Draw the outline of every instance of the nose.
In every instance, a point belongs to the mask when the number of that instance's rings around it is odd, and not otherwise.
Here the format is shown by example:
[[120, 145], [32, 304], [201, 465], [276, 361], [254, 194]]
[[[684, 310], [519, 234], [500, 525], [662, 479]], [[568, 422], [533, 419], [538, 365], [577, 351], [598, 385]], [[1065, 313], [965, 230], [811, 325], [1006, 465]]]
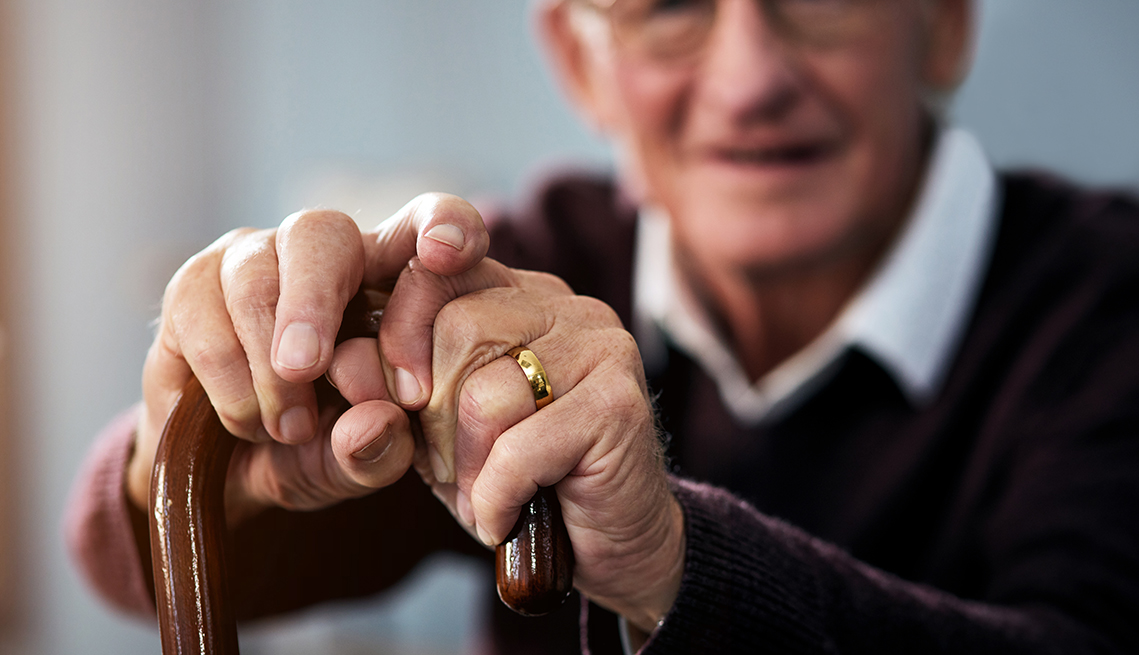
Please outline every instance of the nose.
[[762, 0], [720, 0], [715, 23], [703, 56], [700, 89], [701, 94], [718, 112], [738, 121], [779, 119], [794, 105], [800, 90], [800, 82], [791, 53], [765, 13]]

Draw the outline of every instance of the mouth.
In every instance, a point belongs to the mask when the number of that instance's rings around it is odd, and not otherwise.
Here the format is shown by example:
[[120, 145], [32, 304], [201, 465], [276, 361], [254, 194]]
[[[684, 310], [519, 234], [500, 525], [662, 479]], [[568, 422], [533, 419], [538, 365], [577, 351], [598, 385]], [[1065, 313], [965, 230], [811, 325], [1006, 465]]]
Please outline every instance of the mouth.
[[836, 149], [833, 145], [825, 143], [798, 143], [772, 147], [729, 147], [713, 149], [713, 157], [724, 162], [739, 165], [768, 168], [775, 167], [802, 167], [819, 163], [833, 155]]

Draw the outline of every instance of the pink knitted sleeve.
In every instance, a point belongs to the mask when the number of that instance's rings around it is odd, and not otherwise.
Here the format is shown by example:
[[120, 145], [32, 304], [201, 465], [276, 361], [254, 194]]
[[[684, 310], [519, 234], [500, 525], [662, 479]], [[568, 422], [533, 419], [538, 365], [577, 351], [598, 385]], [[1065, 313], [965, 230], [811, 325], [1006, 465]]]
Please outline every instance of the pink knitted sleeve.
[[88, 583], [99, 596], [120, 609], [136, 615], [155, 615], [154, 599], [137, 545], [131, 519], [131, 512], [124, 485], [126, 467], [132, 452], [137, 418], [136, 407], [115, 418], [102, 432], [89, 452], [71, 491], [64, 522], [65, 539], [72, 559]]

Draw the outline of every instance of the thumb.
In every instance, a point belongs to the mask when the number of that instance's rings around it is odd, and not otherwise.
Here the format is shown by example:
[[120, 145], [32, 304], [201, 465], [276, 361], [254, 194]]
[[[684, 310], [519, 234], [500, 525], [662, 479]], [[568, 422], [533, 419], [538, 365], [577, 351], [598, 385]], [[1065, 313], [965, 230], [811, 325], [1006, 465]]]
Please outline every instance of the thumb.
[[438, 193], [429, 193], [418, 196], [365, 236], [365, 285], [375, 288], [389, 288], [412, 257], [417, 256], [429, 271], [442, 275], [456, 275], [469, 269], [483, 259], [489, 247], [489, 235], [478, 211], [468, 202], [456, 196]]

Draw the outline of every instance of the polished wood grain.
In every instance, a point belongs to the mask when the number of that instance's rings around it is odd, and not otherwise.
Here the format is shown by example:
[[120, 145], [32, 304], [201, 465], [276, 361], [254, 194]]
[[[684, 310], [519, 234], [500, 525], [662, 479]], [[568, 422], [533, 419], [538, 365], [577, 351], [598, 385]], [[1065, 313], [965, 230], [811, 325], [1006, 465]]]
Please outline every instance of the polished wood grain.
[[531, 616], [541, 616], [558, 608], [572, 591], [573, 553], [555, 490], [549, 487], [542, 487], [522, 509], [518, 521], [507, 539], [496, 548], [496, 578], [499, 597], [509, 607], [520, 614]]
[[224, 512], [224, 487], [227, 469], [236, 441], [224, 428], [196, 377], [186, 385], [167, 422], [157, 455], [151, 482], [150, 505], [150, 533], [157, 608], [164, 655], [221, 655], [238, 653], [236, 625], [226, 585], [226, 524]]
[[[225, 430], [198, 380], [189, 380], [167, 421], [157, 454], [151, 481], [149, 524], [158, 616], [164, 655], [228, 655], [238, 653], [236, 625], [226, 586], [227, 534], [224, 512], [224, 486], [229, 461], [237, 440]], [[524, 509], [512, 536], [495, 550], [499, 595], [506, 604], [524, 615], [544, 615], [562, 603], [572, 587], [573, 554], [554, 489], [542, 489]], [[388, 294], [370, 291], [356, 295], [346, 310], [338, 341], [357, 336], [376, 336]]]

